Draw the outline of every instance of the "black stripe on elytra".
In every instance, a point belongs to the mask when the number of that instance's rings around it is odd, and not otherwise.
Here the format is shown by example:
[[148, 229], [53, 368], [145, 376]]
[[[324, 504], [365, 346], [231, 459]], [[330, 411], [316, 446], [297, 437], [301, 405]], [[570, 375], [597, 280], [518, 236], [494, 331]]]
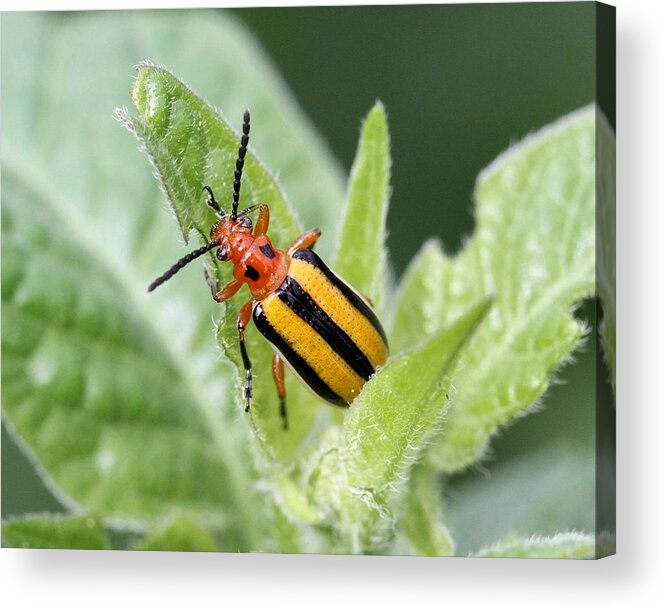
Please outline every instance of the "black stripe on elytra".
[[266, 243], [266, 244], [260, 246], [259, 248], [260, 250], [267, 258], [272, 259], [275, 257], [275, 253], [270, 244]]
[[331, 271], [315, 252], [309, 249], [300, 249], [295, 252], [292, 257], [307, 262], [320, 270], [342, 293], [357, 310], [368, 319], [380, 335], [385, 344], [388, 344], [385, 332], [375, 313], [355, 291], [347, 284]]
[[266, 316], [261, 303], [259, 302], [254, 309], [253, 314], [254, 321], [257, 328], [261, 333], [280, 353], [289, 363], [301, 378], [318, 396], [327, 401], [340, 406], [348, 406], [346, 401], [328, 386], [299, 354], [295, 352], [277, 330], [271, 325]]
[[322, 337], [325, 342], [363, 379], [368, 380], [375, 371], [367, 357], [345, 331], [341, 329], [292, 276], [287, 276], [282, 285], [275, 293], [288, 307]]

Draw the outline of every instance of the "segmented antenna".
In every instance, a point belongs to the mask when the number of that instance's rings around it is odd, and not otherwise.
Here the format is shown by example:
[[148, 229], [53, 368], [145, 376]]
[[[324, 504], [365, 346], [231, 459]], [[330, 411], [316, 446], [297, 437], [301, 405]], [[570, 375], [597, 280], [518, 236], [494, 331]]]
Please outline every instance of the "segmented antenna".
[[151, 292], [163, 283], [168, 280], [180, 270], [189, 263], [212, 249], [218, 245], [217, 241], [213, 241], [187, 254], [179, 260], [167, 271], [162, 275], [153, 281], [149, 286], [147, 291]]
[[243, 118], [243, 133], [238, 153], [238, 157], [236, 163], [236, 167], [234, 175], [233, 194], [233, 202], [231, 216], [233, 221], [237, 221], [237, 212], [239, 204], [240, 190], [243, 166], [249, 140], [250, 124], [250, 114], [249, 110], [245, 110]]
[[219, 204], [215, 198], [212, 190], [210, 186], [206, 185], [203, 188], [203, 190], [208, 192], [209, 196], [207, 202], [208, 206], [215, 210], [218, 216], [222, 218], [225, 214], [224, 211], [220, 208]]

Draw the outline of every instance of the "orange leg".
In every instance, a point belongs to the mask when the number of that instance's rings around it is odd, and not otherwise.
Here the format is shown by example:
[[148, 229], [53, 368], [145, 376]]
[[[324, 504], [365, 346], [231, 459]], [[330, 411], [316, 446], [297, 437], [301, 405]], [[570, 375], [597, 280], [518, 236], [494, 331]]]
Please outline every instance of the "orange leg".
[[259, 209], [259, 213], [253, 233], [254, 237], [265, 235], [267, 232], [269, 224], [269, 207], [265, 204], [256, 204], [244, 209], [238, 214], [238, 218], [241, 218], [250, 214]]
[[285, 398], [286, 400], [286, 392], [284, 382], [284, 362], [278, 354], [273, 353], [272, 368], [273, 377], [278, 393], [280, 400], [280, 414], [282, 418], [283, 427], [286, 431], [288, 428], [288, 422]]
[[245, 412], [248, 412], [250, 408], [252, 395], [252, 383], [251, 362], [248, 356], [244, 339], [244, 333], [251, 317], [254, 305], [254, 300], [250, 300], [241, 308], [238, 316], [237, 325], [239, 340], [241, 354], [245, 371], [245, 383], [243, 389], [243, 395], [246, 405]]
[[215, 294], [214, 299], [218, 302], [222, 302], [227, 300], [236, 294], [243, 285], [243, 281], [234, 279], [225, 286], [222, 290]]
[[[245, 372], [245, 383], [243, 389], [243, 395], [246, 405], [245, 412], [248, 412], [251, 404], [252, 392], [252, 383], [251, 362], [248, 355], [244, 339], [244, 333], [251, 317], [255, 302], [253, 299], [244, 304], [240, 309], [237, 321], [237, 326], [241, 355]], [[234, 280], [230, 282], [220, 291], [216, 291], [217, 286], [215, 280], [210, 274], [206, 267], [205, 272], [206, 281], [210, 287], [214, 300], [220, 303], [230, 298], [237, 293], [243, 283], [241, 280]]]
[[288, 255], [291, 256], [299, 249], [309, 248], [313, 246], [321, 235], [321, 231], [318, 229], [313, 229], [299, 236], [291, 245], [288, 250]]
[[255, 226], [253, 234], [254, 237], [264, 236], [267, 233], [269, 225], [269, 218], [270, 214], [268, 205], [262, 204], [258, 206], [259, 214]]
[[206, 266], [204, 270], [206, 281], [211, 290], [213, 298], [218, 303], [224, 302], [235, 295], [243, 285], [243, 281], [235, 279], [227, 284], [219, 291], [217, 291], [217, 284], [214, 277], [209, 272]]

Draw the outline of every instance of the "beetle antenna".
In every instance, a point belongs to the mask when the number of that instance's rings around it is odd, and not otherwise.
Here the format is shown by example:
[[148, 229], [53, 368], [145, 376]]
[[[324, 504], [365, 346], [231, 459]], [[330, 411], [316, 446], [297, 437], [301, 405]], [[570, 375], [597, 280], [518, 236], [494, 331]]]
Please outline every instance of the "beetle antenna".
[[208, 192], [209, 196], [207, 200], [208, 206], [212, 208], [217, 214], [221, 219], [226, 213], [222, 210], [214, 196], [214, 194], [210, 186], [206, 185], [203, 188], [203, 190]]
[[234, 176], [233, 191], [233, 202], [231, 216], [233, 221], [237, 221], [237, 212], [239, 204], [240, 190], [243, 166], [249, 140], [250, 124], [250, 114], [249, 110], [245, 110], [243, 118], [243, 132], [240, 143]]
[[203, 246], [185, 255], [179, 260], [167, 271], [162, 275], [153, 281], [148, 287], [147, 291], [151, 292], [163, 283], [168, 280], [186, 265], [215, 247], [219, 245], [216, 241], [211, 241]]

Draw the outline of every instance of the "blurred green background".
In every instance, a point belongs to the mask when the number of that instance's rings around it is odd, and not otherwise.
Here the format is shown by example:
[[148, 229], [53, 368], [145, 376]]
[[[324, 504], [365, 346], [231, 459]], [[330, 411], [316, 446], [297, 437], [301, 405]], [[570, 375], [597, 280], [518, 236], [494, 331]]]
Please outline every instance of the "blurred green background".
[[396, 271], [401, 272], [427, 236], [441, 236], [448, 252], [455, 252], [472, 229], [472, 192], [476, 174], [512, 141], [595, 99], [595, 39], [590, 35], [595, 18], [594, 3], [555, 3], [551, 4], [527, 4], [289, 8], [236, 10], [236, 14], [253, 30], [279, 68], [297, 98], [345, 168], [350, 169], [359, 131], [350, 126], [367, 112], [377, 98], [383, 101], [389, 113], [393, 159], [393, 195], [391, 203], [389, 248]]
[[[438, 235], [448, 253], [456, 252], [473, 230], [472, 195], [476, 174], [512, 142], [595, 99], [596, 40], [591, 36], [596, 18], [595, 3], [575, 3], [236, 9], [233, 13], [253, 31], [278, 68], [304, 110], [347, 171], [353, 161], [361, 119], [378, 98], [387, 106], [392, 142], [393, 194], [388, 220], [390, 256], [398, 277], [426, 238]], [[541, 411], [521, 420], [493, 442], [491, 454], [482, 467], [451, 479], [446, 489], [447, 509], [460, 554], [511, 530], [525, 534], [573, 529], [595, 529], [594, 503], [595, 399], [597, 391], [604, 408], [611, 408], [605, 368], [599, 370], [596, 387], [596, 345], [592, 334], [573, 365], [568, 365], [543, 401]], [[2, 427], [2, 516], [62, 509]], [[595, 303], [588, 303], [577, 313], [595, 325]], [[610, 122], [614, 122], [614, 107], [607, 107]], [[517, 501], [530, 495], [535, 501]]]

